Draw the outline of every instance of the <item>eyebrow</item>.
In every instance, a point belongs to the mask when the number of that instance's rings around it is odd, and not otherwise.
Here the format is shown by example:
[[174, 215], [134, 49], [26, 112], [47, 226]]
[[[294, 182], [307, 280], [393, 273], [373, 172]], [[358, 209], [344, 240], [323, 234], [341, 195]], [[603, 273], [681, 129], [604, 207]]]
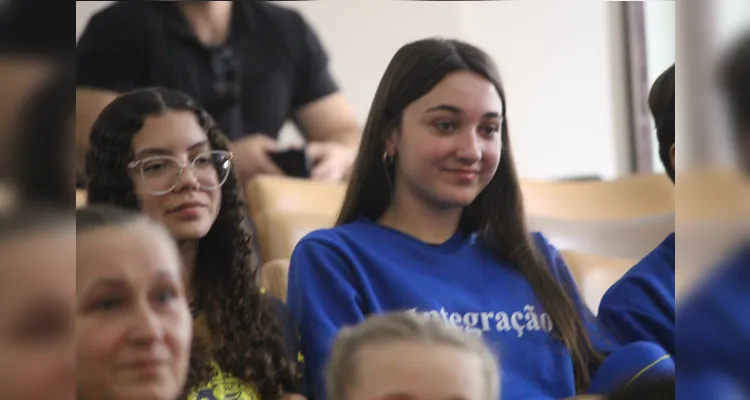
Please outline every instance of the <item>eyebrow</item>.
[[[108, 288], [119, 289], [127, 286], [125, 278], [106, 277], [108, 278], [101, 278], [97, 279], [84, 290], [83, 294], [87, 295], [91, 292], [100, 287], [104, 287]], [[156, 273], [156, 280], [160, 281], [169, 280], [174, 280], [175, 278], [166, 271], [161, 270]]]
[[95, 292], [99, 287], [114, 288], [121, 288], [125, 286], [124, 279], [120, 278], [98, 278], [84, 289], [82, 293], [78, 296], [84, 298], [90, 295], [90, 293]]
[[[147, 148], [142, 150], [135, 154], [135, 159], [140, 158], [144, 156], [157, 155], [173, 155], [174, 153], [168, 149], [160, 148]], [[188, 151], [193, 151], [199, 149], [208, 147], [208, 141], [204, 140], [205, 141], [198, 142], [188, 147]]]
[[[456, 114], [462, 113], [462, 110], [458, 107], [446, 104], [442, 104], [428, 108], [425, 112], [426, 113], [438, 111], [447, 111]], [[483, 118], [500, 118], [500, 113], [494, 111], [490, 111], [482, 115]]]

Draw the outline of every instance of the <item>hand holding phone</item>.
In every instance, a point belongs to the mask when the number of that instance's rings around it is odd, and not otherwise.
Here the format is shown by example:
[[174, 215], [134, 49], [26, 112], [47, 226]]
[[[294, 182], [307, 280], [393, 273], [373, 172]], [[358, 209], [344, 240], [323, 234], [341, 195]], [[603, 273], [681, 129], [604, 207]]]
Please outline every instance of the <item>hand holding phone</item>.
[[289, 150], [274, 152], [269, 152], [268, 154], [272, 161], [288, 176], [300, 178], [310, 178], [310, 162], [307, 157], [305, 149], [291, 149]]
[[268, 153], [277, 151], [277, 143], [274, 139], [262, 134], [254, 134], [247, 137], [231, 143], [230, 150], [235, 154], [234, 161], [236, 172], [239, 178], [244, 181], [260, 174], [282, 175], [283, 171], [270, 159]]

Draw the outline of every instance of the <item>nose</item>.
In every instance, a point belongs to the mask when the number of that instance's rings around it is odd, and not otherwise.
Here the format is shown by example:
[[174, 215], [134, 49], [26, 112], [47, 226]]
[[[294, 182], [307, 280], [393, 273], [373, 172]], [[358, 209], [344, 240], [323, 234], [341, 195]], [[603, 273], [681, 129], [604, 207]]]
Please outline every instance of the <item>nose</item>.
[[188, 188], [193, 189], [198, 188], [199, 183], [194, 170], [193, 171], [192, 165], [188, 164], [183, 166], [178, 178], [179, 179], [177, 185], [176, 189], [180, 190]]
[[456, 155], [462, 161], [468, 163], [474, 163], [480, 161], [482, 157], [482, 151], [480, 139], [476, 129], [472, 128], [473, 129], [466, 129], [458, 135], [456, 135], [458, 141]]
[[148, 304], [142, 304], [134, 312], [130, 328], [130, 338], [133, 343], [140, 345], [148, 345], [161, 339], [165, 333], [158, 317]]

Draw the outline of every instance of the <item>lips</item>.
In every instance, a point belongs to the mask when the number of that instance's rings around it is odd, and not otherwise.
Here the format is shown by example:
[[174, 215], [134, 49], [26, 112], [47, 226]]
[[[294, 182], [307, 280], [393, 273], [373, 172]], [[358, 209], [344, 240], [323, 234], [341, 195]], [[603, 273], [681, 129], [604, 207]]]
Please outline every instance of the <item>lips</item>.
[[202, 203], [190, 201], [191, 202], [184, 202], [173, 208], [169, 209], [168, 213], [174, 213], [182, 211], [186, 209], [201, 207], [206, 207], [206, 205]]
[[467, 177], [474, 177], [479, 175], [479, 170], [473, 169], [447, 169], [446, 172], [457, 175]]
[[141, 360], [130, 362], [125, 364], [125, 368], [134, 369], [155, 368], [167, 365], [167, 360], [155, 359], [149, 360]]

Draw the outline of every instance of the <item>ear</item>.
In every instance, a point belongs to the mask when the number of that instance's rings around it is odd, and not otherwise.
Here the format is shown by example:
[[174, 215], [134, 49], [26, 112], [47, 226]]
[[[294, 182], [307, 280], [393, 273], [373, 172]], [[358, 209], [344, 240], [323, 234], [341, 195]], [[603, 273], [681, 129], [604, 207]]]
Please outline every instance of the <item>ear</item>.
[[676, 148], [674, 142], [670, 148], [670, 159], [672, 167], [672, 171], [676, 169]]
[[398, 144], [400, 137], [400, 132], [399, 128], [395, 128], [387, 137], [385, 143], [385, 150], [389, 156], [393, 157], [397, 155], [398, 149]]

